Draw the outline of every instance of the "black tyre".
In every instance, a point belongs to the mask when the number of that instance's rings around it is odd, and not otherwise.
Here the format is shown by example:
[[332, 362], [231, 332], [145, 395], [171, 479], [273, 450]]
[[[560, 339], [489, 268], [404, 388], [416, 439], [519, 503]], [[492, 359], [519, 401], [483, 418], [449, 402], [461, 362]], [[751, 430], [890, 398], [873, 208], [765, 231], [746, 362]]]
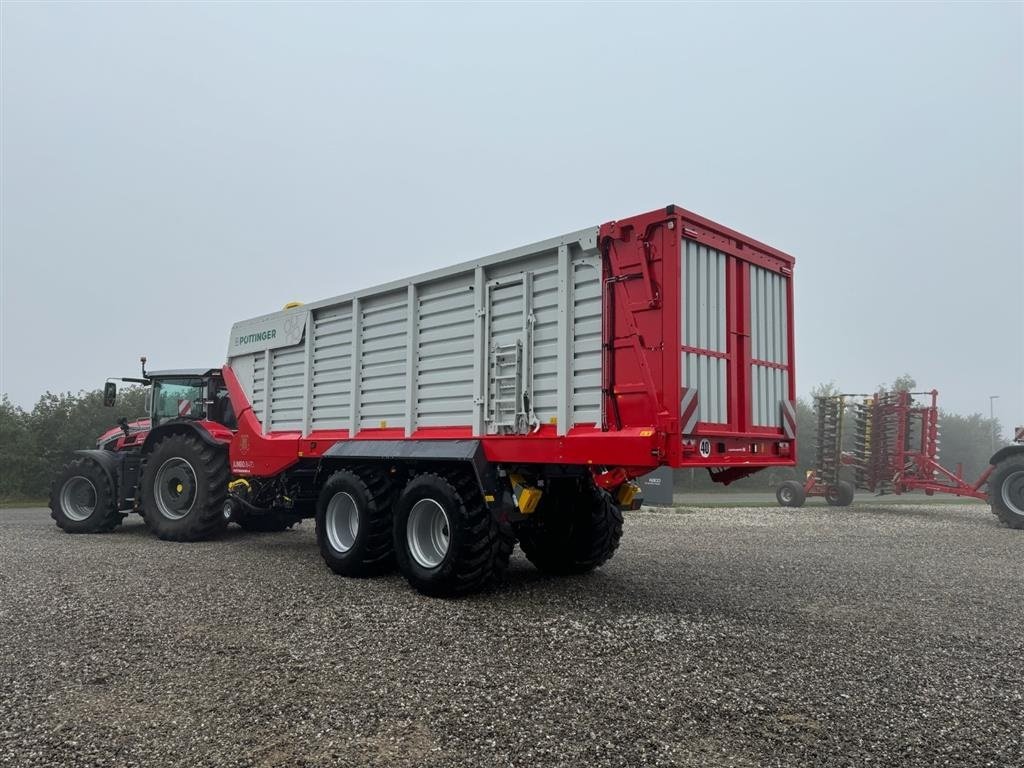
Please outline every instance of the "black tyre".
[[777, 488], [776, 493], [777, 500], [780, 505], [784, 507], [801, 507], [807, 498], [802, 484], [793, 480], [783, 481]]
[[174, 541], [196, 541], [208, 538], [222, 531], [228, 522], [222, 511], [227, 495], [227, 484], [230, 478], [227, 450], [207, 444], [195, 436], [186, 434], [169, 435], [159, 442], [147, 458], [142, 480], [142, 494], [144, 518], [147, 525], [160, 539]]
[[116, 489], [105, 471], [93, 460], [85, 457], [76, 459], [65, 465], [52, 487], [50, 499], [51, 516], [58, 527], [69, 533], [98, 533], [111, 531], [120, 524], [124, 516], [118, 510]]
[[528, 559], [542, 572], [564, 575], [586, 573], [602, 565], [612, 557], [620, 543], [623, 527], [623, 513], [607, 492], [595, 486], [590, 480], [561, 479], [550, 481], [536, 512], [515, 528], [521, 548]]
[[1024, 455], [1019, 454], [1005, 458], [997, 464], [988, 480], [989, 498], [992, 511], [1002, 523], [1011, 528], [1024, 530]]
[[406, 485], [395, 507], [393, 525], [394, 550], [399, 569], [413, 587], [424, 594], [439, 596], [456, 596], [480, 589], [504, 577], [515, 540], [497, 521], [485, 505], [473, 473], [459, 469], [446, 478], [432, 473], [419, 474]]
[[329, 568], [339, 575], [361, 577], [379, 574], [393, 567], [392, 511], [394, 492], [392, 485], [382, 473], [372, 469], [358, 472], [346, 470], [335, 471], [323, 485], [318, 499], [316, 511], [316, 536], [322, 557]]
[[854, 488], [849, 482], [843, 481], [839, 481], [836, 485], [827, 487], [825, 496], [827, 503], [832, 506], [843, 507], [849, 506], [852, 502], [854, 498]]

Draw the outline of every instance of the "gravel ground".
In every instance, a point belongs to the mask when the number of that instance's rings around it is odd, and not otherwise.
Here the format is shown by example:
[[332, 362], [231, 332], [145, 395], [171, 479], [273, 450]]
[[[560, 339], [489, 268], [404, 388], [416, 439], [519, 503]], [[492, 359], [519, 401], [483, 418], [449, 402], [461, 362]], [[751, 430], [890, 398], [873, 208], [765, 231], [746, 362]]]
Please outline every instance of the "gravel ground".
[[1001, 527], [978, 505], [874, 509], [866, 502], [849, 510], [754, 508], [632, 514], [617, 558], [593, 575], [570, 579], [543, 578], [516, 552], [506, 588], [460, 601], [421, 598], [396, 575], [362, 582], [335, 577], [321, 564], [309, 522], [289, 533], [252, 535], [233, 528], [219, 541], [186, 545], [156, 541], [135, 518], [112, 535], [70, 536], [57, 531], [44, 510], [0, 510], [0, 766], [37, 766], [707, 766], [1019, 766], [1024, 764], [1024, 535]]

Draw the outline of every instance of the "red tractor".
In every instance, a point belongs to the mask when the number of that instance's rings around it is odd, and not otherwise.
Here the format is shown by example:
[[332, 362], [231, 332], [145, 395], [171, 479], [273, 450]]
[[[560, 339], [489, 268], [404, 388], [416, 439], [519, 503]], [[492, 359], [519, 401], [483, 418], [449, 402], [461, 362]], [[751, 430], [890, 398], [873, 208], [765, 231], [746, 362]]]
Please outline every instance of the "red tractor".
[[[64, 467], [53, 487], [50, 503], [51, 515], [59, 527], [68, 532], [105, 532], [117, 527], [130, 512], [140, 513], [151, 530], [162, 540], [193, 541], [207, 538], [233, 520], [246, 529], [264, 531], [284, 530], [305, 516], [312, 516], [312, 502], [307, 500], [305, 509], [282, 490], [260, 506], [243, 507], [239, 502], [228, 503], [230, 474], [227, 449], [238, 425], [221, 369], [190, 369], [146, 372], [144, 357], [141, 377], [120, 380], [150, 386], [147, 398], [149, 417], [129, 423], [126, 419], [99, 437], [96, 449], [76, 451], [76, 458]], [[104, 405], [115, 405], [117, 384], [108, 380], [104, 392]]]

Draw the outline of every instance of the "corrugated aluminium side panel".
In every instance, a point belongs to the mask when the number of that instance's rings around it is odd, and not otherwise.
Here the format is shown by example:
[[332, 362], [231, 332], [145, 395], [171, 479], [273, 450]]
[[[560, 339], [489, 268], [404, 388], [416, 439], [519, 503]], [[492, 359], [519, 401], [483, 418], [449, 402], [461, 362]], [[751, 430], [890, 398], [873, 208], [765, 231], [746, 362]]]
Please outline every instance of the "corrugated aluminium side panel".
[[423, 285], [418, 292], [418, 314], [416, 422], [419, 427], [471, 426], [473, 415], [473, 384], [474, 364], [473, 353], [474, 311], [473, 272], [469, 272]]
[[728, 255], [690, 240], [684, 240], [681, 295], [683, 304], [681, 315], [683, 345], [690, 348], [682, 353], [683, 387], [698, 389], [698, 420], [707, 423], [728, 423], [727, 368], [726, 358], [719, 356], [727, 352], [726, 303], [726, 269]]
[[269, 430], [301, 430], [303, 426], [303, 414], [306, 386], [306, 360], [304, 343], [295, 346], [275, 349], [270, 351], [271, 366], [270, 385], [270, 415], [267, 424]]
[[233, 370], [249, 402], [253, 403], [254, 368], [256, 363], [256, 358], [263, 358], [263, 352], [253, 354], [249, 354], [241, 355], [231, 358], [230, 363]]
[[368, 297], [360, 302], [361, 321], [361, 357], [358, 367], [360, 373], [359, 428], [397, 427], [404, 423], [406, 411], [406, 373], [408, 364], [407, 337], [408, 294], [405, 290], [377, 296]]
[[260, 352], [253, 355], [253, 374], [251, 394], [251, 403], [252, 411], [266, 428], [266, 412], [265, 408], [266, 402], [265, 394], [266, 380], [266, 353]]
[[337, 306], [318, 309], [313, 314], [313, 363], [312, 368], [311, 429], [349, 429], [351, 425], [352, 315], [352, 302], [345, 302]]
[[535, 413], [544, 424], [550, 423], [556, 415], [559, 380], [558, 373], [558, 279], [556, 254], [552, 253], [549, 264], [544, 268], [533, 271], [532, 290], [533, 333], [533, 406]]
[[[568, 413], [575, 414], [574, 371], [567, 374], [558, 367], [575, 363], [559, 355], [559, 300], [565, 301], [571, 333], [575, 336], [578, 320], [574, 314], [573, 291], [559, 292], [558, 248], [551, 248], [538, 253], [489, 267], [486, 272], [489, 295], [486, 352], [488, 360], [486, 372], [490, 375], [490, 361], [495, 348], [511, 348], [518, 342], [523, 344], [523, 364], [530, 372], [531, 409], [541, 424], [557, 423], [559, 387], [568, 382]], [[492, 402], [497, 396], [497, 384], [492, 379], [489, 383], [489, 397]], [[600, 365], [600, 319], [598, 315], [598, 365]], [[593, 278], [599, 287], [600, 278], [598, 270], [593, 270]], [[598, 370], [597, 383], [598, 392], [600, 387], [600, 375]], [[576, 421], [572, 417], [569, 429]], [[584, 314], [584, 323], [590, 318]]]
[[[561, 398], [574, 423], [600, 422], [601, 308], [601, 272], [594, 228], [402, 281], [305, 305], [312, 337], [301, 344], [252, 355], [252, 372], [243, 385], [265, 430], [298, 429], [321, 430], [352, 429], [352, 414], [358, 415], [356, 428], [466, 426], [474, 424], [483, 406], [473, 381], [488, 382], [491, 342], [514, 343], [517, 338], [533, 342], [524, 347], [524, 364], [532, 373], [533, 410], [544, 423], [553, 423], [558, 409], [560, 386], [568, 389]], [[496, 280], [485, 325], [489, 331], [475, 351], [479, 298], [478, 269], [487, 289]], [[565, 315], [571, 315], [571, 352], [559, 345], [559, 300], [565, 301]], [[559, 284], [558, 252], [571, 250], [571, 289]], [[258, 331], [288, 317], [287, 313], [274, 313], [254, 319]], [[272, 360], [270, 401], [266, 396], [266, 356]], [[244, 368], [243, 358], [236, 356], [229, 361]], [[571, 373], [560, 369], [563, 363], [572, 367]]]
[[572, 309], [573, 325], [571, 386], [572, 420], [574, 425], [599, 425], [602, 421], [601, 371], [602, 361], [601, 349], [602, 333], [602, 276], [600, 262], [595, 252], [589, 255], [582, 255], [572, 262], [572, 294], [570, 298]]
[[751, 351], [753, 362], [751, 367], [752, 383], [752, 411], [754, 427], [782, 427], [781, 401], [788, 399], [789, 383], [788, 370], [779, 366], [789, 366], [787, 277], [751, 264], [750, 271], [750, 283]]

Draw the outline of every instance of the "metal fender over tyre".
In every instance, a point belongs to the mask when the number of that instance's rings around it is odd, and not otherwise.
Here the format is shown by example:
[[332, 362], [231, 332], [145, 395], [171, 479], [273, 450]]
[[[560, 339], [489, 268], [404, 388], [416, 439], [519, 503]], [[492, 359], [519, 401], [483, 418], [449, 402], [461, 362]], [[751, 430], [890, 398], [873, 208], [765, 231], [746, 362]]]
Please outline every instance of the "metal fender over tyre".
[[142, 481], [143, 516], [147, 525], [160, 539], [174, 541], [196, 541], [208, 538], [223, 530], [228, 522], [223, 513], [223, 506], [226, 499], [229, 471], [227, 450], [206, 444], [193, 435], [177, 434], [162, 439], [147, 458]]
[[623, 526], [623, 515], [609, 493], [595, 486], [588, 480], [563, 479], [550, 481], [536, 512], [516, 528], [521, 548], [528, 559], [541, 571], [561, 575], [585, 573], [599, 567], [611, 558], [620, 544]]
[[832, 506], [845, 507], [850, 505], [854, 498], [854, 489], [852, 485], [845, 481], [840, 481], [834, 486], [830, 486], [826, 491], [825, 497], [828, 504]]
[[1024, 455], [1010, 455], [998, 463], [988, 479], [989, 498], [992, 511], [1004, 524], [1011, 528], [1024, 530]]
[[116, 491], [107, 473], [93, 460], [86, 458], [77, 458], [66, 465], [53, 485], [50, 498], [51, 516], [58, 527], [69, 533], [87, 533], [108, 532], [120, 524], [124, 516], [118, 511]]
[[347, 470], [340, 470], [333, 473], [323, 485], [316, 506], [316, 536], [322, 557], [330, 569], [339, 575], [360, 577], [375, 575], [390, 569], [394, 565], [392, 530], [392, 508], [394, 494], [390, 482], [379, 471], [369, 470], [358, 473]]
[[430, 473], [418, 475], [407, 484], [395, 507], [393, 526], [395, 555], [399, 569], [413, 587], [422, 593], [437, 596], [455, 596], [477, 590], [503, 578], [514, 546], [514, 538], [499, 525], [485, 505], [476, 481], [471, 472], [459, 471], [444, 477]]
[[802, 484], [793, 480], [788, 480], [780, 484], [777, 488], [776, 493], [776, 497], [779, 504], [784, 507], [801, 507], [805, 501], [806, 495]]

